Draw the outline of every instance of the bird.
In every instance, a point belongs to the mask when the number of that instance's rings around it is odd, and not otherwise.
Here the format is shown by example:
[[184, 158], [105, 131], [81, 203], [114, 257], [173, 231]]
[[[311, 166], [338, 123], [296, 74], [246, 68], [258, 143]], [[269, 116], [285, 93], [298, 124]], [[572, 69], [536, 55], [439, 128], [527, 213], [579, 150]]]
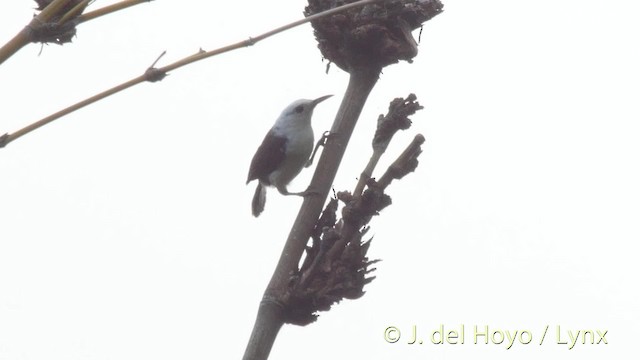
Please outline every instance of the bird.
[[333, 95], [326, 95], [313, 100], [305, 99], [296, 100], [284, 109], [264, 138], [252, 159], [250, 166], [246, 184], [254, 180], [259, 180], [252, 201], [252, 215], [258, 217], [264, 209], [266, 198], [266, 187], [273, 186], [283, 195], [291, 195], [304, 196], [309, 195], [310, 191], [296, 192], [289, 192], [287, 186], [301, 171], [308, 162], [314, 146], [314, 136], [311, 124], [311, 119], [315, 106]]

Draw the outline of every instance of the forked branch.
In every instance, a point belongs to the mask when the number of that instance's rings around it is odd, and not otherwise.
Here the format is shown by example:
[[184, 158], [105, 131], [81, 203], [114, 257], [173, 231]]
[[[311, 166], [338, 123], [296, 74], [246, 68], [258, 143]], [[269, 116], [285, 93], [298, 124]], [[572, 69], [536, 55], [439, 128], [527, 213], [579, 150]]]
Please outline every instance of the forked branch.
[[145, 73], [132, 79], [79, 102], [48, 116], [33, 123], [13, 133], [7, 134], [0, 136], [0, 148], [21, 137], [59, 118], [86, 106], [141, 83], [147, 81], [156, 81], [160, 80], [169, 72], [198, 61], [237, 49], [254, 45], [258, 42], [279, 33], [308, 22], [316, 20], [358, 7], [362, 7], [366, 5], [389, 0], [363, 0], [347, 4], [318, 13], [277, 28], [254, 37], [229, 45], [214, 50], [206, 51], [201, 49], [196, 53], [168, 65], [159, 68], [151, 67], [146, 70]]
[[89, 0], [36, 0], [40, 12], [20, 31], [8, 42], [0, 48], [0, 65], [22, 48], [30, 43], [49, 43], [62, 44], [70, 42], [76, 33], [76, 26], [80, 23], [136, 5], [145, 2], [149, 2], [153, 0], [125, 0], [85, 14], [83, 13], [91, 1]]

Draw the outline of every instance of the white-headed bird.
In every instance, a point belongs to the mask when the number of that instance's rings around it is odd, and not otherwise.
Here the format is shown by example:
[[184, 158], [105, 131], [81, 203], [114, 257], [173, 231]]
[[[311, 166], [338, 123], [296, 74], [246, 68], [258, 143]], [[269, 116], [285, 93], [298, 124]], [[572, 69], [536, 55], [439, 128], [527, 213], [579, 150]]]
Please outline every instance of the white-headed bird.
[[258, 180], [252, 203], [252, 214], [257, 217], [264, 209], [266, 198], [266, 186], [274, 186], [282, 195], [296, 195], [301, 196], [308, 195], [307, 191], [292, 193], [287, 190], [287, 185], [301, 172], [311, 155], [314, 145], [314, 136], [311, 124], [311, 118], [316, 105], [333, 95], [328, 95], [313, 100], [301, 99], [294, 102], [285, 108], [265, 137], [252, 159], [247, 180], [247, 184], [253, 180]]

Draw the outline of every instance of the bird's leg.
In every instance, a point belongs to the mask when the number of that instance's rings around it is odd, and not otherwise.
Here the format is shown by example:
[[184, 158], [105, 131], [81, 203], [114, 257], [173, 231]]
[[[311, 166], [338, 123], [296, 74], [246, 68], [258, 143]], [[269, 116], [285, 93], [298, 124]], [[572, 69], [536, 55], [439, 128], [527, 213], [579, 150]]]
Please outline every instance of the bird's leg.
[[286, 189], [287, 188], [283, 186], [281, 187], [276, 187], [279, 192], [283, 195], [287, 196], [289, 195], [302, 196], [302, 197], [314, 195], [319, 195], [319, 192], [308, 188], [307, 190], [300, 192], [290, 192]]
[[317, 151], [320, 146], [325, 146], [326, 142], [331, 135], [330, 131], [325, 131], [322, 136], [317, 142], [310, 158], [305, 164], [305, 168], [311, 166], [315, 157]]

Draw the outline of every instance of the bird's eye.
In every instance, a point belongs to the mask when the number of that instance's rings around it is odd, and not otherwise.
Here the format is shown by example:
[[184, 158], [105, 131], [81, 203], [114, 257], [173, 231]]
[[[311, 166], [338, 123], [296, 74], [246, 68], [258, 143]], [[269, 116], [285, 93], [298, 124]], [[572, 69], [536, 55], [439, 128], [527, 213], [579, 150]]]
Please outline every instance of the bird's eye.
[[300, 105], [298, 106], [293, 110], [297, 113], [299, 113], [303, 112], [304, 108], [302, 105]]

